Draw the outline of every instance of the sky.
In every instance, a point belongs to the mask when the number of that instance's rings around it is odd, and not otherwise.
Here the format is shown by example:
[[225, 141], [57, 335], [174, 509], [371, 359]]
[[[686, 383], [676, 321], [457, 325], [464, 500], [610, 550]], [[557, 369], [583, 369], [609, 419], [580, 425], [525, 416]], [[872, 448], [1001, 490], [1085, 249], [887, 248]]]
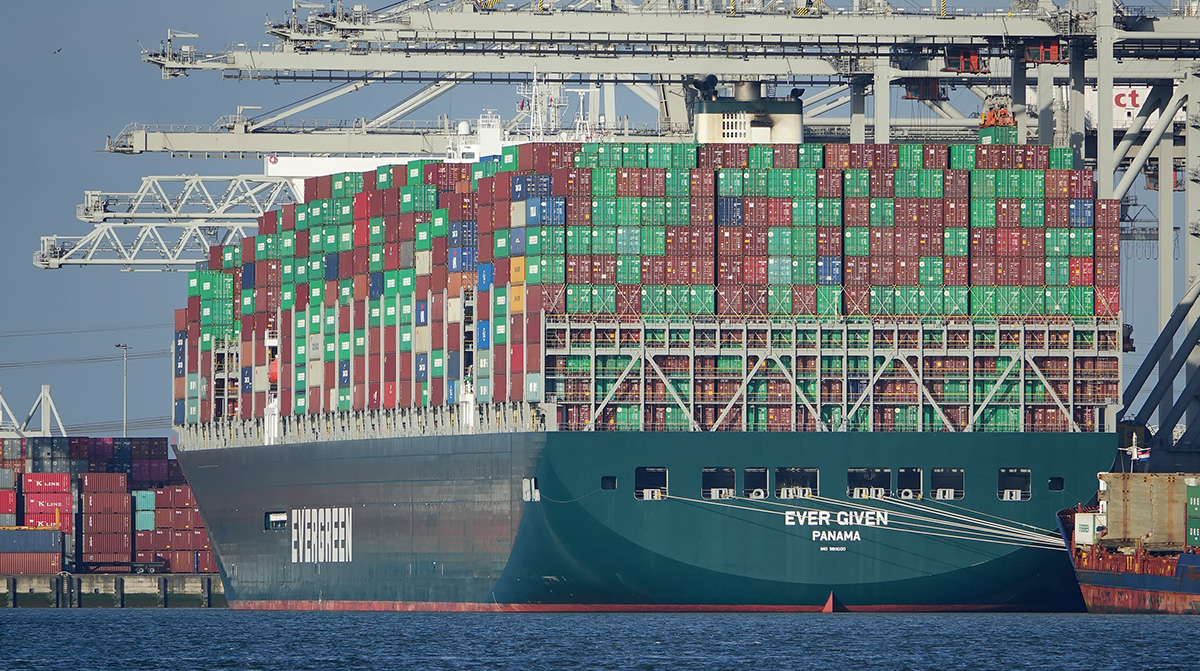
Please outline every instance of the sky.
[[[199, 73], [164, 81], [156, 67], [141, 62], [140, 45], [156, 49], [169, 28], [199, 34], [192, 42], [202, 51], [215, 51], [230, 43], [266, 44], [264, 20], [281, 21], [292, 4], [286, 0], [208, 0], [188, 3], [139, 0], [83, 3], [45, 0], [31, 3], [8, 3], [0, 32], [0, 82], [4, 94], [0, 109], [5, 134], [0, 163], [0, 288], [0, 393], [20, 420], [28, 413], [43, 384], [49, 386], [62, 421], [77, 435], [120, 435], [122, 408], [122, 364], [117, 343], [129, 344], [128, 413], [132, 435], [170, 435], [171, 367], [166, 351], [171, 347], [173, 310], [185, 304], [185, 273], [132, 273], [104, 267], [35, 268], [31, 261], [43, 235], [82, 235], [91, 228], [74, 217], [85, 190], [134, 192], [146, 175], [206, 174], [211, 175], [262, 174], [262, 160], [229, 161], [177, 159], [155, 154], [132, 156], [104, 153], [104, 141], [131, 122], [211, 124], [240, 105], [260, 105], [265, 111], [325, 89], [312, 84], [222, 81], [218, 73]], [[1126, 255], [1124, 304], [1142, 352], [1155, 335], [1154, 262], [1144, 250], [1140, 259]], [[369, 118], [413, 90], [413, 85], [374, 86], [302, 118]], [[482, 102], [508, 116], [507, 98], [515, 98], [492, 87], [490, 97], [479, 95], [479, 90], [456, 90], [419, 115], [447, 114], [454, 118], [475, 118]], [[1126, 357], [1125, 378], [1131, 377], [1141, 355]], [[1157, 195], [1134, 187], [1144, 202], [1154, 203]], [[893, 105], [912, 105], [893, 92]]]

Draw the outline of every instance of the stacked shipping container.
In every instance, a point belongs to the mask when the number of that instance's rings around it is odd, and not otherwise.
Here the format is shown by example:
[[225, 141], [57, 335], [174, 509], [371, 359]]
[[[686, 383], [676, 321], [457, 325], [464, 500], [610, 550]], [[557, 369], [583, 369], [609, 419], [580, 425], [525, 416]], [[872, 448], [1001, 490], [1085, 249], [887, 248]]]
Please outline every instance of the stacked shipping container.
[[[128, 572], [134, 559], [134, 530], [146, 527], [153, 533], [161, 529], [155, 520], [156, 497], [165, 501], [160, 507], [168, 511], [161, 527], [169, 537], [161, 549], [177, 553], [146, 559], [139, 554], [136, 561], [161, 561], [166, 566], [156, 569], [179, 572], [216, 572], [216, 567], [203, 524], [177, 462], [169, 458], [166, 438], [34, 438], [0, 438], [0, 527], [18, 527], [5, 531], [12, 547], [26, 547], [29, 542], [15, 540], [25, 538], [42, 542], [48, 534], [58, 537], [57, 549], [42, 551], [10, 549], [7, 557], [0, 557], [0, 573], [54, 572], [86, 565], [105, 572]], [[130, 486], [160, 488], [130, 493]], [[42, 472], [46, 467], [62, 472]]]
[[[264, 215], [258, 236], [212, 252], [208, 270], [194, 273], [189, 286], [234, 286], [242, 345], [215, 352], [190, 336], [222, 294], [216, 290], [176, 314], [185, 353], [176, 386], [180, 424], [216, 417], [262, 417], [270, 391], [279, 391], [279, 412], [288, 415], [455, 403], [463, 374], [471, 372], [479, 402], [540, 401], [552, 393], [566, 427], [644, 430], [711, 428], [782, 430], [840, 427], [856, 430], [1095, 430], [1097, 409], [1116, 397], [1116, 343], [1093, 327], [1119, 317], [1118, 203], [1094, 199], [1091, 172], [1071, 170], [1070, 150], [1010, 145], [692, 145], [534, 143], [506, 148], [499, 161], [455, 165], [426, 161], [308, 180], [305, 203]], [[741, 323], [750, 320], [849, 326], [914, 324], [912, 333], [792, 331], [787, 346], [832, 351], [848, 348], [1058, 348], [1064, 333], [1075, 341], [1008, 378], [1013, 358], [1000, 354], [987, 360], [929, 356], [910, 372], [900, 362], [814, 352], [786, 365], [739, 356], [694, 357], [688, 335], [588, 328], [598, 323]], [[648, 376], [638, 358], [589, 353], [547, 355], [548, 350], [650, 345], [661, 334], [661, 347], [685, 347], [680, 357], [665, 357]], [[980, 336], [968, 329], [925, 334], [928, 324], [1018, 324]], [[731, 403], [742, 394], [763, 401], [761, 406]], [[1092, 326], [1087, 333], [1071, 331], [1070, 324]], [[757, 346], [743, 333], [737, 347]]]

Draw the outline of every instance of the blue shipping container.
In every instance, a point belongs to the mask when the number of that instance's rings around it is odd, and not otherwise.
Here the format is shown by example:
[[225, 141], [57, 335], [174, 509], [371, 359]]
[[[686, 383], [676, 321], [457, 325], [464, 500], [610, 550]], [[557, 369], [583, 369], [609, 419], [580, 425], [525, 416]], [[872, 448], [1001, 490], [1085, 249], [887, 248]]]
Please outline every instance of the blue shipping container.
[[743, 225], [743, 199], [739, 198], [730, 198], [725, 197], [717, 199], [717, 224], [723, 226], [739, 226]]
[[255, 283], [255, 264], [250, 262], [243, 264], [241, 280], [241, 287], [243, 290], [253, 288]]
[[490, 290], [493, 284], [494, 276], [494, 266], [490, 263], [478, 264], [477, 271], [477, 290], [481, 292]]
[[450, 380], [457, 380], [460, 378], [461, 358], [461, 352], [454, 350], [449, 352], [447, 357], [446, 378]]
[[176, 354], [174, 357], [174, 377], [184, 377], [186, 374], [186, 354]]
[[1083, 199], [1074, 199], [1070, 201], [1069, 211], [1070, 223], [1072, 227], [1093, 227], [1095, 215], [1094, 201]]
[[416, 381], [423, 382], [428, 380], [429, 368], [429, 355], [425, 353], [415, 355], [415, 369]]
[[429, 318], [428, 301], [417, 301], [415, 309], [415, 322], [416, 326], [424, 326], [428, 325]]
[[344, 388], [350, 386], [351, 380], [351, 361], [340, 361], [338, 367], [338, 386]]
[[526, 239], [526, 230], [522, 228], [519, 228], [510, 230], [509, 235], [509, 256], [523, 256], [525, 253]]
[[181, 425], [185, 423], [186, 417], [186, 400], [176, 400], [174, 406], [174, 414], [173, 423], [176, 425]]
[[325, 272], [325, 281], [337, 280], [339, 277], [339, 254], [329, 254], [324, 256]]
[[248, 394], [253, 392], [253, 368], [248, 366], [241, 368], [241, 393]]
[[382, 297], [384, 293], [384, 274], [381, 272], [377, 272], [369, 275], [369, 297], [372, 299], [377, 299]]
[[825, 285], [838, 285], [842, 284], [842, 258], [838, 256], [820, 256], [817, 261], [817, 266], [818, 284]]
[[62, 538], [62, 532], [54, 530], [6, 529], [0, 529], [0, 553], [61, 553], [63, 549]]
[[187, 338], [188, 340], [187, 330], [175, 331], [174, 348], [174, 353], [177, 355], [186, 353], [187, 347]]
[[448, 405], [453, 405], [457, 403], [457, 392], [458, 382], [451, 380], [448, 384], [446, 401]]
[[490, 323], [487, 319], [477, 322], [476, 329], [476, 341], [478, 349], [485, 350], [490, 349]]

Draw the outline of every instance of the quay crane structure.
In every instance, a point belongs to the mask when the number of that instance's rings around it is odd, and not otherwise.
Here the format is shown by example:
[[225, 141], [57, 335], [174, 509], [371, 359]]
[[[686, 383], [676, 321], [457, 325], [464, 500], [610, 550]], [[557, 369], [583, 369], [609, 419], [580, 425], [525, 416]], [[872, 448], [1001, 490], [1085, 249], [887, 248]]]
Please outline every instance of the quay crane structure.
[[[197, 36], [170, 30], [161, 49], [143, 51], [142, 60], [158, 66], [164, 79], [213, 70], [226, 79], [330, 83], [330, 90], [277, 111], [248, 117], [245, 107], [207, 128], [132, 123], [106, 144], [109, 152], [132, 154], [163, 152], [180, 157], [248, 158], [326, 156], [398, 158], [440, 155], [459, 127], [455, 121], [417, 122], [408, 118], [453, 88], [482, 84], [528, 84], [535, 73], [546, 84], [590, 91], [588, 116], [599, 139], [677, 142], [691, 133], [689, 109], [695, 81], [713, 74], [724, 84], [756, 83], [810, 91], [804, 99], [806, 133], [817, 140], [858, 142], [971, 142], [979, 125], [978, 114], [961, 112], [946, 91], [970, 92], [980, 100], [1006, 94], [1019, 141], [1072, 147], [1080, 167], [1097, 169], [1097, 197], [1125, 199], [1138, 174], [1150, 169], [1179, 175], [1185, 209], [1177, 213], [1172, 188], [1159, 189], [1157, 227], [1123, 227], [1123, 239], [1152, 240], [1169, 250], [1178, 228], [1187, 286], [1183, 303], [1176, 304], [1173, 261], [1164, 254], [1158, 272], [1160, 335], [1125, 395], [1123, 412], [1144, 424], [1147, 414], [1129, 407], [1157, 363], [1163, 381], [1186, 369], [1189, 391], [1173, 405], [1166, 390], [1150, 394], [1159, 408], [1160, 436], [1172, 436], [1171, 418], [1187, 416], [1189, 429], [1178, 443], [1200, 459], [1200, 354], [1193, 354], [1200, 335], [1194, 308], [1200, 285], [1200, 1], [1173, 0], [1170, 8], [1129, 6], [1114, 0], [1072, 0], [1062, 8], [1047, 0], [1012, 0], [1009, 8], [992, 11], [948, 10], [944, 1], [926, 9], [901, 8], [882, 0], [682, 0], [450, 1], [403, 0], [381, 9], [293, 0], [287, 19], [266, 29], [275, 44], [201, 52], [190, 41]], [[202, 245], [231, 242], [250, 232], [256, 215], [297, 197], [276, 177], [243, 177], [245, 185], [232, 200], [139, 198], [89, 191], [78, 216], [95, 227], [88, 236], [45, 236], [33, 259], [36, 266], [118, 265], [126, 269], [184, 270], [203, 258]], [[330, 124], [297, 121], [294, 116], [369, 85], [424, 83], [416, 93], [369, 118]], [[624, 87], [657, 111], [657, 122], [637, 127], [617, 120], [616, 87]], [[1126, 128], [1116, 128], [1112, 105], [1115, 85], [1150, 89]], [[524, 110], [504, 126], [510, 140], [534, 131], [553, 138], [563, 131], [557, 107], [547, 128], [521, 129], [531, 110]], [[893, 117], [893, 88], [932, 111], [933, 118]], [[178, 178], [147, 178], [140, 192], [166, 193], [156, 185]], [[1086, 97], [1094, 89], [1098, 102], [1093, 120], [1085, 115]], [[1176, 329], [1189, 330], [1181, 349], [1172, 348]], [[845, 117], [829, 113], [849, 106]]]

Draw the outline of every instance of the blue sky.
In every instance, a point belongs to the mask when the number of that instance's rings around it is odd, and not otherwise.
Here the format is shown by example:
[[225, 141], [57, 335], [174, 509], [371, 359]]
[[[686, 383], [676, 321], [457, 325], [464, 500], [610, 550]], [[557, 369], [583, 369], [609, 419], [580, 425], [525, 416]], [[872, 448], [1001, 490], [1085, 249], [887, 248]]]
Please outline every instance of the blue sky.
[[[81, 235], [90, 228], [74, 217], [85, 190], [134, 191], [145, 175], [261, 173], [261, 161], [188, 161], [160, 155], [126, 156], [102, 152], [106, 135], [116, 135], [129, 122], [211, 124], [240, 105], [258, 105], [268, 110], [326, 88], [319, 85], [223, 81], [214, 72], [163, 81], [156, 67], [141, 63], [139, 43], [155, 49], [169, 28], [201, 35], [194, 43], [204, 52], [234, 43], [265, 43], [264, 19], [280, 21], [291, 3], [284, 0], [209, 0], [191, 3], [138, 0], [81, 3], [49, 0], [31, 3], [8, 3], [0, 34], [0, 61], [9, 64], [0, 75], [5, 95], [0, 110], [6, 130], [0, 170], [0, 197], [5, 206], [0, 219], [0, 390], [14, 411], [23, 417], [43, 384], [50, 384], [60, 413], [68, 426], [106, 423], [117, 428], [89, 432], [93, 435], [118, 435], [121, 415], [121, 363], [114, 343], [131, 344], [131, 354], [162, 351], [170, 348], [172, 310], [184, 304], [184, 273], [132, 273], [99, 267], [39, 270], [30, 261], [42, 235]], [[129, 363], [129, 419], [165, 417], [170, 413], [171, 362], [164, 356]], [[1148, 347], [1155, 332], [1153, 261], [1125, 260], [1127, 322], [1135, 324], [1140, 349]], [[372, 87], [306, 116], [325, 119], [371, 116], [411, 90], [413, 86]], [[454, 92], [423, 114], [444, 113], [460, 119], [478, 115], [478, 90]], [[110, 356], [111, 361], [78, 365], [11, 367], [15, 364]], [[167, 435], [168, 425], [157, 428], [132, 435]], [[1157, 194], [1135, 188], [1144, 201], [1154, 202]], [[1130, 376], [1138, 358], [1127, 357], [1126, 377]], [[507, 115], [511, 108], [484, 99]], [[911, 104], [893, 93], [893, 105]], [[621, 113], [643, 114], [641, 106]], [[494, 96], [510, 96], [493, 88]]]

